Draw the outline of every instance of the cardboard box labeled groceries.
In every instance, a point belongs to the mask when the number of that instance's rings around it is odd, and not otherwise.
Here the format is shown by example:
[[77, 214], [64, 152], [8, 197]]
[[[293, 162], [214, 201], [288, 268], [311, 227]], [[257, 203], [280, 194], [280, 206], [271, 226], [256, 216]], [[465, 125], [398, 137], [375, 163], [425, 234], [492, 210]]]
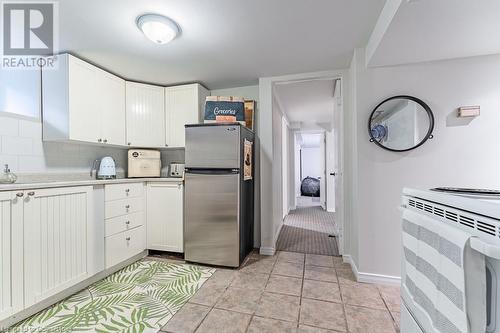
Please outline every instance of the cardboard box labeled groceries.
[[245, 126], [246, 126], [245, 115], [245, 102], [243, 98], [230, 96], [231, 97], [215, 96], [208, 96], [206, 99], [205, 106], [204, 121], [205, 123], [224, 122], [238, 122]]

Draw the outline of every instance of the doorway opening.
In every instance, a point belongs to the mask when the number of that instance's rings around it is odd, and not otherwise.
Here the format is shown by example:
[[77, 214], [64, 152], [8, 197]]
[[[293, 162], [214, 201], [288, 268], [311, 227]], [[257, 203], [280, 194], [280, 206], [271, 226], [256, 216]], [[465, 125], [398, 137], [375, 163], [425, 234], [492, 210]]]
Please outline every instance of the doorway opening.
[[336, 216], [341, 196], [335, 194], [342, 190], [336, 186], [338, 182], [335, 178], [339, 173], [340, 148], [339, 135], [341, 121], [340, 120], [342, 108], [341, 102], [340, 79], [332, 78], [275, 83], [273, 91], [273, 110], [277, 111], [273, 117], [280, 116], [280, 125], [281, 184], [283, 215], [282, 225], [277, 239], [276, 250], [328, 255], [339, 255], [339, 239], [340, 229]]
[[326, 185], [325, 182], [325, 145], [321, 143], [324, 142], [324, 133], [296, 131], [295, 136], [295, 149], [294, 154], [295, 162], [295, 173], [296, 207], [299, 208], [321, 206], [324, 210], [326, 205], [325, 200]]

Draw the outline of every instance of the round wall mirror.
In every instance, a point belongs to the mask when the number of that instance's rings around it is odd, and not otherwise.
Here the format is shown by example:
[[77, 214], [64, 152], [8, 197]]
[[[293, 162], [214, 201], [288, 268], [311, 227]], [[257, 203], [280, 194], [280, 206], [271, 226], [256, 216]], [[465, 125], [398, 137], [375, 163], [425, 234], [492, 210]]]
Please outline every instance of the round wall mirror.
[[429, 106], [420, 99], [410, 96], [397, 96], [386, 99], [378, 105], [371, 114], [368, 125], [370, 141], [387, 150], [401, 152], [411, 150], [420, 146], [426, 141], [433, 138], [434, 118], [433, 114]]

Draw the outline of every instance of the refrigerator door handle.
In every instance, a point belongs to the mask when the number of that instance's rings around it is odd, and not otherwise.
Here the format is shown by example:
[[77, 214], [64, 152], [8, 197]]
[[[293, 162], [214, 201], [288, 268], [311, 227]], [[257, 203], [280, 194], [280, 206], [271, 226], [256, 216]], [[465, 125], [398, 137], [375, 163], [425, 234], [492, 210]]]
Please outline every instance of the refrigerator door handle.
[[193, 174], [208, 175], [215, 175], [234, 174], [239, 174], [239, 169], [205, 169], [189, 168], [185, 168], [185, 173]]

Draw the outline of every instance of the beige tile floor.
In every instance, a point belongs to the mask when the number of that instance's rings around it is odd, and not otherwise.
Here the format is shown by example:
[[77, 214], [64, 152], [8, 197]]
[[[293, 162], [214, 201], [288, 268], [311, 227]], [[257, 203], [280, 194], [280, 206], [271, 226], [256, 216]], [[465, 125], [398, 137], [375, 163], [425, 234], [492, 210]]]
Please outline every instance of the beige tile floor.
[[256, 332], [260, 333], [273, 332], [299, 333], [312, 332], [390, 333], [398, 332], [400, 299], [398, 287], [356, 283], [349, 265], [342, 263], [341, 258], [336, 257], [286, 252], [280, 252], [274, 256], [261, 256], [255, 253], [251, 254], [242, 268], [238, 270], [218, 269], [213, 275], [179, 312], [162, 328], [162, 332], [177, 333], [197, 332], [208, 333]]

